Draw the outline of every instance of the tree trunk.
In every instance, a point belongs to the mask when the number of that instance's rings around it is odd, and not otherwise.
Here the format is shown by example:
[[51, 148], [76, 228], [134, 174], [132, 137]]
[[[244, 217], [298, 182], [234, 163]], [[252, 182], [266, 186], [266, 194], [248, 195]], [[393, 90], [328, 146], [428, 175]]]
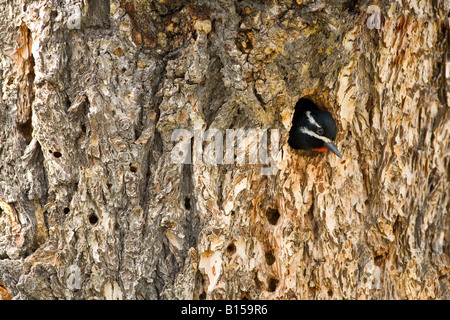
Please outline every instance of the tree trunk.
[[[265, 1], [147, 0], [16, 0], [0, 2], [0, 299], [450, 299], [449, 126], [448, 20], [448, 2], [441, 0], [370, 1], [282, 0]], [[287, 142], [295, 105], [300, 97], [308, 97], [333, 115], [339, 129], [335, 142], [344, 158], [332, 154], [293, 150]], [[233, 148], [229, 134], [241, 131], [258, 133], [247, 149]]]

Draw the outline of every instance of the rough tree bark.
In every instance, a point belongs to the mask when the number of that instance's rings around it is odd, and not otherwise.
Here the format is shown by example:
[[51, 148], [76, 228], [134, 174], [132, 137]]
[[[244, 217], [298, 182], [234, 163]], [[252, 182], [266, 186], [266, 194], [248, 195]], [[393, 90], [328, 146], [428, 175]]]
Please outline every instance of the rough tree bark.
[[[448, 87], [448, 3], [443, 0], [368, 1], [284, 0], [261, 1], [201, 0], [0, 0], [0, 296], [4, 299], [336, 299], [450, 299], [449, 139]], [[205, 131], [214, 127], [224, 133], [229, 129], [277, 129], [280, 135], [275, 175], [260, 174], [264, 164], [178, 164], [171, 160], [172, 134], [177, 129]], [[339, 130], [336, 142], [343, 156], [295, 151], [287, 143], [295, 102], [305, 95], [333, 114]], [[193, 148], [208, 145], [192, 137]]]

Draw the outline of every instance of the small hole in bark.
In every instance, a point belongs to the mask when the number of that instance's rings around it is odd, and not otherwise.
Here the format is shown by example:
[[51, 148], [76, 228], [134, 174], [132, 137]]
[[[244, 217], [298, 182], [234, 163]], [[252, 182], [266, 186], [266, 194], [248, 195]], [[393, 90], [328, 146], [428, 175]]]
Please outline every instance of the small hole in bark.
[[272, 277], [268, 279], [268, 291], [271, 292], [275, 292], [276, 289], [278, 285], [279, 281], [278, 279]]
[[270, 224], [275, 225], [276, 225], [280, 216], [280, 215], [277, 209], [269, 209], [267, 212], [267, 218]]
[[70, 211], [71, 210], [67, 207], [66, 206], [63, 210], [64, 214], [68, 214]]
[[333, 294], [333, 292], [330, 288], [327, 292], [329, 297], [332, 298]]
[[199, 295], [199, 300], [205, 300], [206, 298], [206, 294], [207, 293], [203, 292]]
[[275, 262], [275, 256], [274, 256], [272, 251], [269, 251], [265, 253], [265, 259], [266, 263], [270, 266], [271, 265]]
[[231, 255], [235, 253], [236, 251], [236, 245], [235, 247], [234, 243], [230, 243], [232, 244], [229, 244], [226, 250], [229, 255]]
[[136, 173], [138, 171], [138, 167], [137, 166], [130, 163], [130, 171], [134, 173]]
[[61, 152], [56, 151], [54, 152], [53, 153], [54, 157], [59, 158], [62, 156]]
[[93, 213], [91, 213], [88, 218], [90, 224], [93, 225], [97, 224], [98, 220], [99, 220], [97, 216], [98, 215], [96, 215]]
[[191, 209], [190, 198], [188, 197], [187, 196], [184, 200], [184, 206], [186, 210], [190, 210]]

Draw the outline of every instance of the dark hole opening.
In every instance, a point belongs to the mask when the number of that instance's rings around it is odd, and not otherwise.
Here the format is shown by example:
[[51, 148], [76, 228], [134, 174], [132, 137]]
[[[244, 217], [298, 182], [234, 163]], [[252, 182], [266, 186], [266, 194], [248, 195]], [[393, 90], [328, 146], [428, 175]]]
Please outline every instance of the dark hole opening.
[[97, 216], [93, 213], [91, 214], [90, 214], [88, 218], [89, 222], [91, 225], [95, 225], [98, 221], [99, 220]]
[[207, 293], [203, 292], [199, 295], [199, 300], [205, 300], [206, 298], [206, 294]]
[[270, 224], [275, 225], [276, 225], [279, 219], [280, 215], [277, 209], [269, 209], [267, 212], [267, 218]]
[[54, 152], [53, 153], [54, 157], [59, 158], [62, 156], [61, 152], [56, 151]]
[[275, 261], [275, 256], [274, 256], [272, 251], [269, 251], [265, 253], [265, 258], [266, 262], [269, 266], [273, 264]]
[[137, 166], [136, 166], [132, 164], [130, 164], [130, 171], [134, 173], [136, 173], [138, 169]]
[[184, 206], [186, 210], [190, 210], [191, 208], [190, 198], [188, 197], [187, 196], [184, 200]]
[[279, 282], [279, 280], [275, 278], [269, 278], [268, 285], [268, 291], [270, 292], [274, 292], [276, 289]]
[[232, 244], [229, 244], [226, 250], [227, 250], [227, 253], [231, 255], [235, 253], [236, 251], [236, 245], [235, 247], [234, 243], [230, 243]]
[[70, 211], [71, 210], [67, 207], [66, 206], [63, 210], [64, 214], [68, 214]]

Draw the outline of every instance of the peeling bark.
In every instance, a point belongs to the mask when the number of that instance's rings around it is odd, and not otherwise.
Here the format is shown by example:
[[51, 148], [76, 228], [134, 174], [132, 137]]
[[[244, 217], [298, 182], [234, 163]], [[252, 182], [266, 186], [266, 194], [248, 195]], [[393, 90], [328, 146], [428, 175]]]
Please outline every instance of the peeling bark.
[[[448, 6], [444, 1], [306, 1], [280, 0], [268, 1], [90, 0], [40, 1], [18, 0], [0, 2], [0, 299], [450, 299], [449, 137]], [[308, 97], [332, 114], [338, 126], [337, 146], [344, 156], [342, 160], [332, 154], [293, 150], [287, 142], [295, 104], [302, 97]], [[279, 133], [279, 150], [271, 157], [275, 174], [267, 174], [268, 163], [251, 163], [252, 141], [243, 165], [235, 162], [246, 154], [233, 151], [219, 164], [212, 164], [202, 151], [209, 150], [214, 159], [224, 149], [213, 149], [219, 141], [227, 147], [226, 130], [269, 130], [267, 154], [276, 149], [275, 133]], [[183, 142], [190, 145], [188, 163], [173, 163], [174, 131], [184, 129]], [[219, 132], [214, 139], [204, 134]]]

